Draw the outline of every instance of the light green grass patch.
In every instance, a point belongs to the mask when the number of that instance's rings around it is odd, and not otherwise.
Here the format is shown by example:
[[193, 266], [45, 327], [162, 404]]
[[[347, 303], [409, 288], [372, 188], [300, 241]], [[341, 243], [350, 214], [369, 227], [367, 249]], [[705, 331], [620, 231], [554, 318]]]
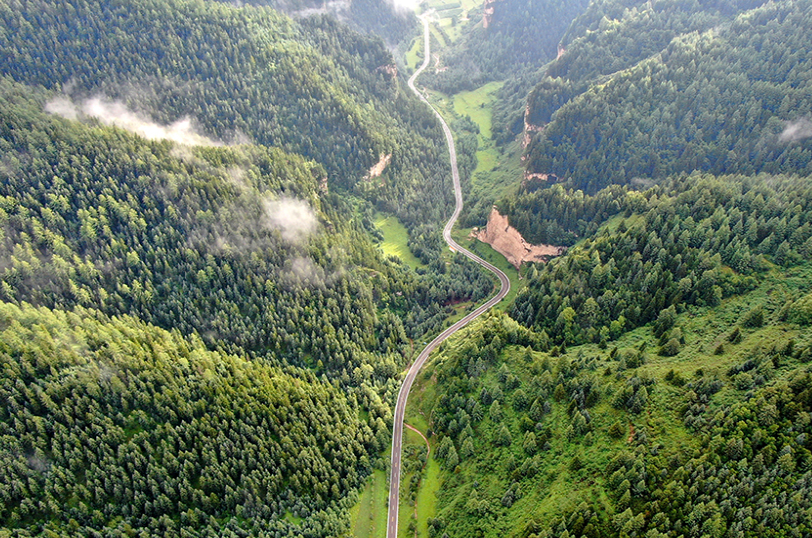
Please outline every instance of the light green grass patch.
[[521, 161], [522, 147], [516, 142], [499, 149], [492, 139], [492, 106], [504, 81], [494, 81], [474, 90], [453, 95], [452, 102], [454, 115], [467, 116], [479, 127], [477, 158], [477, 166], [471, 176], [471, 195], [473, 199], [494, 201], [514, 193], [523, 180], [523, 167]]
[[469, 116], [478, 126], [480, 130], [480, 145], [491, 140], [492, 118], [491, 106], [496, 98], [496, 94], [505, 82], [502, 81], [494, 81], [474, 90], [459, 93], [454, 96], [454, 111], [461, 116]]
[[441, 485], [439, 463], [431, 456], [424, 471], [420, 489], [419, 488], [417, 499], [417, 531], [419, 537], [428, 537], [428, 519], [436, 517], [436, 510], [437, 494]]
[[[436, 515], [436, 497], [440, 484], [439, 477], [440, 471], [438, 463], [431, 458], [422, 470], [403, 475], [401, 479], [402, 486], [401, 493], [401, 504], [398, 525], [398, 535], [411, 537], [415, 534], [408, 532], [408, 525], [414, 520], [418, 537], [428, 537], [428, 519]], [[420, 435], [409, 428], [404, 428], [404, 451], [409, 447], [425, 447], [426, 443]], [[420, 485], [413, 505], [408, 499], [407, 485], [413, 480], [415, 473], [419, 473]], [[425, 432], [427, 422], [419, 415], [413, 416], [406, 422]]]
[[298, 526], [302, 523], [303, 519], [300, 517], [293, 515], [292, 512], [288, 511], [284, 514], [284, 519], [294, 525]]
[[[427, 418], [423, 415], [419, 413], [413, 414], [409, 414], [407, 409], [407, 413], [405, 422], [411, 426], [425, 433], [428, 429], [428, 425]], [[412, 434], [416, 436], [417, 435], [414, 431], [409, 430]], [[424, 444], [422, 438], [420, 438], [420, 444]], [[410, 397], [411, 399], [411, 392]]]
[[422, 35], [414, 38], [411, 48], [407, 52], [405, 56], [406, 66], [412, 71], [416, 70], [422, 62], [424, 57], [423, 54], [423, 39]]
[[384, 538], [386, 534], [386, 527], [388, 488], [385, 471], [376, 469], [368, 479], [364, 488], [360, 495], [358, 503], [350, 510], [352, 537], [357, 538]]
[[471, 10], [483, 4], [483, 0], [461, 0], [461, 6], [466, 10]]
[[491, 144], [477, 152], [478, 163], [471, 180], [471, 189], [472, 197], [496, 201], [504, 197], [514, 194], [518, 189], [523, 179], [523, 168], [521, 162], [521, 148], [518, 142], [509, 145], [502, 152]]
[[413, 269], [425, 266], [411, 251], [408, 246], [408, 233], [406, 229], [403, 225], [396, 217], [377, 214], [374, 223], [377, 228], [382, 232], [384, 239], [379, 246], [383, 252], [385, 256], [395, 256]]

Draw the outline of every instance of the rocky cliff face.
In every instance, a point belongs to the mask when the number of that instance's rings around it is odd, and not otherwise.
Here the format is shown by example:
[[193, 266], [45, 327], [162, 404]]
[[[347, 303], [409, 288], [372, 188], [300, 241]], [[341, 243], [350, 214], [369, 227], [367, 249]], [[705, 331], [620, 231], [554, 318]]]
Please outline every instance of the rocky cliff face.
[[499, 0], [485, 0], [484, 6], [483, 19], [482, 23], [483, 27], [487, 29], [490, 25], [493, 17], [494, 11], [494, 4]]
[[533, 133], [537, 132], [541, 132], [545, 127], [541, 125], [534, 125], [530, 123], [528, 119], [530, 114], [530, 106], [528, 103], [525, 108], [524, 119], [524, 125], [522, 145], [523, 148], [526, 148], [529, 144], [532, 138]]
[[523, 262], [544, 262], [553, 257], [558, 256], [566, 252], [566, 247], [547, 245], [533, 245], [527, 242], [516, 229], [509, 225], [508, 218], [500, 214], [494, 206], [490, 215], [485, 229], [474, 232], [476, 238], [488, 244], [503, 256], [518, 269]]
[[370, 180], [379, 177], [390, 163], [391, 163], [392, 155], [391, 153], [389, 154], [382, 154], [379, 160], [376, 164], [372, 166], [368, 172], [363, 178], [365, 180]]

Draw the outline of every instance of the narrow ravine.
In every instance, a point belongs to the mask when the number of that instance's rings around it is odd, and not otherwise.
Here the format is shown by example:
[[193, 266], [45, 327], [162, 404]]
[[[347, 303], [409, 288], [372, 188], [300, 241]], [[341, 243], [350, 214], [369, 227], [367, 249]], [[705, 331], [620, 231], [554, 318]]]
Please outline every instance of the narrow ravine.
[[455, 147], [451, 130], [438, 112], [415, 86], [415, 81], [428, 65], [430, 60], [430, 36], [428, 19], [424, 15], [422, 19], [424, 31], [424, 62], [410, 78], [408, 82], [409, 87], [426, 105], [430, 107], [442, 125], [449, 151], [455, 199], [455, 210], [443, 229], [443, 238], [450, 247], [495, 274], [500, 279], [500, 290], [496, 295], [444, 331], [426, 346], [411, 366], [402, 385], [398, 395], [393, 421], [393, 430], [387, 526], [387, 538], [397, 538], [403, 429], [405, 410], [409, 393], [418, 373], [431, 354], [441, 343], [502, 300], [510, 291], [510, 281], [506, 274], [493, 265], [459, 245], [451, 237], [451, 232], [463, 207], [462, 195]]

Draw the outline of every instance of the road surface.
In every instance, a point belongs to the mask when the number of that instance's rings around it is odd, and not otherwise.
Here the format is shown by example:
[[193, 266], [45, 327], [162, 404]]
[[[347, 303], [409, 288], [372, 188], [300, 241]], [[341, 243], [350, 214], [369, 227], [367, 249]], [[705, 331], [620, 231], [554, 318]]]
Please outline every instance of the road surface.
[[455, 147], [451, 131], [441, 116], [415, 86], [415, 80], [429, 64], [430, 56], [430, 39], [428, 18], [423, 17], [424, 35], [424, 60], [421, 66], [409, 79], [408, 84], [412, 91], [425, 103], [430, 107], [442, 125], [449, 150], [454, 192], [456, 202], [454, 212], [443, 229], [443, 237], [451, 249], [462, 254], [495, 274], [500, 280], [500, 290], [496, 295], [460, 320], [445, 330], [424, 348], [410, 368], [399, 392], [394, 415], [387, 528], [387, 538], [397, 538], [401, 460], [404, 417], [407, 399], [414, 380], [431, 353], [436, 348], [445, 340], [503, 299], [510, 290], [510, 282], [506, 274], [493, 265], [459, 245], [451, 237], [451, 231], [462, 209], [463, 205]]

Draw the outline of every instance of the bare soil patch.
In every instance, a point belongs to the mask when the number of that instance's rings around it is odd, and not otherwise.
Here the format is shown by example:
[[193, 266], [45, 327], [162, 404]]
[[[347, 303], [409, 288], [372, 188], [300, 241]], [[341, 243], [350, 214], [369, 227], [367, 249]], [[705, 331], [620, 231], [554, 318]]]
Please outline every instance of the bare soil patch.
[[488, 244], [503, 256], [518, 269], [523, 262], [546, 262], [549, 258], [561, 255], [566, 251], [566, 247], [550, 245], [534, 245], [527, 242], [516, 229], [509, 225], [508, 218], [500, 214], [495, 207], [491, 211], [486, 229], [475, 231], [471, 234], [479, 240]]

